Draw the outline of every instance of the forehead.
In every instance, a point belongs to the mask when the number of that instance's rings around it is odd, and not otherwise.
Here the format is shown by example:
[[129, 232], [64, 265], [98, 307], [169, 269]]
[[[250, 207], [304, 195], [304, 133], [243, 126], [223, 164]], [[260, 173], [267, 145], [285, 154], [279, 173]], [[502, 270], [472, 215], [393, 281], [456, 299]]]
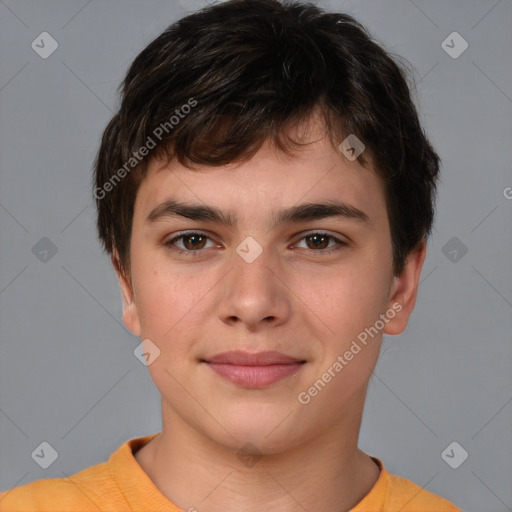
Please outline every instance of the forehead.
[[320, 137], [305, 146], [291, 156], [286, 155], [266, 142], [251, 159], [242, 163], [234, 163], [216, 167], [203, 165], [191, 170], [175, 161], [167, 164], [162, 160], [154, 159], [149, 163], [147, 173], [138, 190], [135, 208], [135, 218], [145, 219], [156, 206], [170, 199], [189, 203], [213, 206], [233, 215], [239, 223], [263, 218], [269, 224], [269, 217], [275, 217], [275, 212], [299, 203], [312, 202], [339, 201], [363, 211], [374, 221], [385, 215], [386, 210], [384, 185], [382, 180], [372, 168], [371, 161], [365, 168], [356, 161], [350, 161], [325, 137]]

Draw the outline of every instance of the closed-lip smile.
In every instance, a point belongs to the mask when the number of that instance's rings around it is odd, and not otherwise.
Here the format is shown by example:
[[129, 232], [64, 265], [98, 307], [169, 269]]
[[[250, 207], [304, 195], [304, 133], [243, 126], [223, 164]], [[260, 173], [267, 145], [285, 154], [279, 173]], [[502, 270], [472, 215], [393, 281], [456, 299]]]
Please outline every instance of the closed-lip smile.
[[268, 351], [253, 353], [238, 350], [220, 353], [201, 361], [207, 364], [214, 372], [238, 386], [251, 389], [258, 389], [267, 387], [297, 372], [307, 361], [274, 351]]

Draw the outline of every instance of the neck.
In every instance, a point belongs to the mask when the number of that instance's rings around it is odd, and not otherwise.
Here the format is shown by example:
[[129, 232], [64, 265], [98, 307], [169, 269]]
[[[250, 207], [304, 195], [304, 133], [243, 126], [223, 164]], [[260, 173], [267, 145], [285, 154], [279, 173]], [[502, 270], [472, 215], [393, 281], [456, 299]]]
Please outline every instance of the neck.
[[334, 428], [310, 440], [306, 440], [283, 452], [265, 454], [246, 446], [243, 454], [221, 445], [186, 423], [162, 401], [163, 433], [155, 438], [136, 454], [136, 459], [160, 491], [171, 501], [184, 510], [207, 510], [211, 512], [227, 512], [236, 511], [259, 512], [263, 508], [280, 512], [288, 512], [300, 510], [313, 510], [317, 512], [350, 511], [372, 488], [379, 476], [378, 466], [365, 454], [356, 447], [362, 411], [358, 414], [345, 416], [343, 421]]

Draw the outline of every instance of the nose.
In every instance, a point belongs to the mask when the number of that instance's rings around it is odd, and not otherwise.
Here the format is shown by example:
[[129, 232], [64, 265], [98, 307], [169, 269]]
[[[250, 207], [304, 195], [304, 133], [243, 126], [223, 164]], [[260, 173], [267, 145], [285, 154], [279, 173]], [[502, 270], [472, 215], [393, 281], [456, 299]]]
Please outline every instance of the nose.
[[229, 325], [243, 324], [248, 330], [252, 331], [267, 328], [269, 324], [276, 326], [286, 322], [291, 312], [290, 289], [287, 287], [285, 273], [276, 256], [272, 254], [270, 249], [265, 249], [254, 259], [245, 257], [241, 246], [240, 253], [234, 253], [232, 260], [232, 269], [226, 277], [218, 303], [217, 311], [221, 321]]

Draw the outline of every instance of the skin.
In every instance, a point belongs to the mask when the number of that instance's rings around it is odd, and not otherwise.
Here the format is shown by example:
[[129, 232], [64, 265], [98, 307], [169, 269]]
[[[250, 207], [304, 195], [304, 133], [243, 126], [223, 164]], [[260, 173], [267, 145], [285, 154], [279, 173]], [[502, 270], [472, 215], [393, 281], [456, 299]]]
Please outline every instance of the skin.
[[[298, 394], [309, 389], [365, 329], [398, 302], [403, 309], [384, 325], [385, 334], [399, 334], [405, 329], [416, 300], [418, 283], [426, 252], [424, 240], [410, 254], [403, 273], [393, 276], [391, 238], [382, 181], [373, 169], [348, 160], [329, 141], [320, 122], [311, 122], [308, 126], [291, 128], [292, 135], [307, 137], [310, 143], [290, 158], [266, 143], [250, 161], [218, 167], [201, 166], [199, 171], [154, 159], [137, 193], [134, 211], [129, 279], [118, 272], [123, 298], [123, 319], [128, 328], [142, 339], [150, 339], [162, 352], [147, 368], [162, 397], [162, 433], [134, 454], [138, 463], [164, 495], [183, 509], [214, 512], [273, 510], [283, 512], [305, 509], [320, 512], [349, 511], [369, 492], [379, 477], [379, 467], [356, 446], [368, 382], [379, 354], [382, 330], [306, 405], [299, 403]], [[228, 350], [255, 352], [272, 349], [307, 361], [298, 372], [264, 389], [245, 389], [221, 378], [200, 360]], [[366, 212], [371, 223], [336, 217], [270, 228], [270, 212], [305, 202], [319, 202], [339, 199]], [[168, 199], [211, 205], [238, 217], [237, 229], [216, 223], [169, 217], [150, 225], [144, 220], [156, 205]], [[190, 252], [202, 248], [201, 256], [186, 258], [164, 244], [186, 230], [197, 230], [210, 238], [178, 241], [173, 246]], [[235, 250], [247, 236], [252, 236], [264, 251], [249, 264]], [[307, 237], [320, 230], [349, 244], [329, 254], [321, 253], [337, 246], [334, 239], [326, 239], [319, 249]], [[250, 465], [236, 455], [241, 449], [255, 454]]]

